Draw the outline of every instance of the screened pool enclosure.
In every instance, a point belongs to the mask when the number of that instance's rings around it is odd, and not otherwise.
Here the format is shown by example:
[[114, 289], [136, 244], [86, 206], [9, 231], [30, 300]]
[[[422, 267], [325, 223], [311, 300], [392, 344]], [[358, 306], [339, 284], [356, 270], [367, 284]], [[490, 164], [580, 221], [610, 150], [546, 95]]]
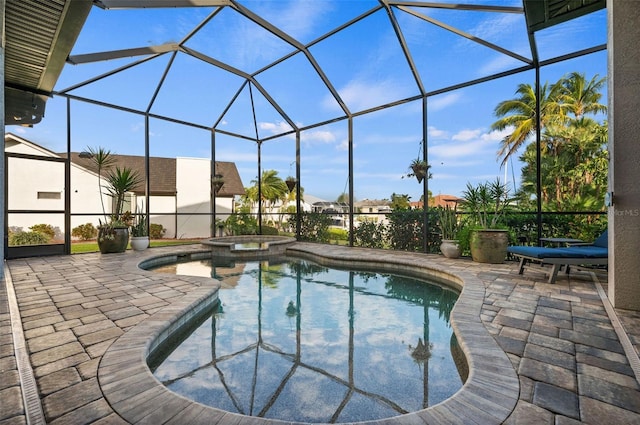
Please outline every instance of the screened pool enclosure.
[[[358, 212], [354, 204], [363, 199], [387, 199], [393, 194], [406, 194], [412, 202], [424, 200], [430, 194], [459, 194], [467, 181], [479, 181], [499, 176], [516, 189], [521, 165], [514, 156], [504, 167], [496, 156], [498, 144], [505, 134], [490, 130], [497, 103], [511, 98], [521, 82], [537, 87], [571, 72], [606, 75], [606, 13], [604, 0], [558, 1], [481, 0], [428, 2], [381, 0], [341, 1], [165, 0], [161, 1], [95, 0], [47, 102], [44, 117], [33, 114], [35, 125], [19, 136], [69, 157], [99, 145], [118, 154], [145, 158], [142, 169], [145, 182], [130, 201], [143, 207], [150, 220], [164, 222], [168, 237], [186, 237], [180, 226], [199, 221], [205, 224], [199, 237], [215, 236], [218, 223], [237, 213], [236, 203], [221, 207], [220, 196], [238, 197], [241, 193], [222, 193], [216, 190], [216, 176], [226, 177], [214, 164], [233, 163], [245, 188], [255, 185], [257, 199], [266, 199], [262, 182], [265, 172], [274, 171], [282, 180], [291, 176], [297, 183], [288, 202], [298, 217], [313, 200], [342, 202], [346, 207], [335, 222], [347, 230], [351, 245]], [[68, 250], [72, 228], [101, 214], [99, 208], [79, 208], [70, 190], [60, 199], [69, 215], [61, 229]], [[416, 158], [429, 162], [432, 178], [418, 182], [406, 177], [408, 164]], [[267, 201], [256, 203], [251, 211], [260, 226], [281, 213]], [[152, 158], [175, 159], [175, 185], [160, 189], [154, 182], [170, 172]], [[74, 189], [74, 176], [69, 163], [59, 177]], [[187, 193], [190, 189], [199, 201], [178, 203], [176, 192]], [[195, 166], [206, 170], [207, 178], [188, 181]], [[539, 228], [544, 216], [539, 205], [534, 215]], [[300, 219], [288, 229], [300, 236]], [[425, 248], [429, 239], [428, 226], [423, 226]], [[80, 2], [66, 2], [68, 14]], [[9, 199], [8, 228], [14, 210]], [[202, 161], [186, 162], [182, 158], [196, 158]]]

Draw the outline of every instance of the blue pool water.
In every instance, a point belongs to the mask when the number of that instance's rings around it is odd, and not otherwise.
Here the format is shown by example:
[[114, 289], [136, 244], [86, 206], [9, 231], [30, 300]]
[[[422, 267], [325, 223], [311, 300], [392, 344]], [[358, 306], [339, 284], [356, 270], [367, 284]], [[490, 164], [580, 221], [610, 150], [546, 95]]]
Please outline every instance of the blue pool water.
[[164, 355], [150, 364], [155, 376], [173, 391], [195, 401], [231, 412], [287, 421], [335, 423], [381, 419], [419, 410], [443, 401], [460, 389], [466, 376], [466, 366], [449, 324], [449, 315], [458, 295], [450, 289], [411, 278], [390, 274], [332, 269], [301, 259], [286, 258], [240, 263], [214, 264], [209, 260], [175, 264], [155, 269], [162, 272], [217, 277], [223, 285], [219, 293], [220, 304], [191, 327], [177, 346], [164, 350]]

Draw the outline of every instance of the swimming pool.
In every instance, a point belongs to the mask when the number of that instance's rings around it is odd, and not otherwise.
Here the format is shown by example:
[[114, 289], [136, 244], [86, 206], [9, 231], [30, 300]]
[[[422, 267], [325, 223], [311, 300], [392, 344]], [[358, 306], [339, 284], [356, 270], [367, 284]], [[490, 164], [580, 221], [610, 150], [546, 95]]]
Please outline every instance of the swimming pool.
[[459, 294], [449, 288], [408, 277], [393, 274], [329, 268], [303, 259], [278, 257], [263, 261], [234, 262], [229, 260], [212, 264], [211, 260], [192, 261], [161, 267], [155, 271], [215, 277], [222, 282], [218, 304], [192, 324], [177, 346], [163, 349], [163, 354], [149, 361], [155, 376], [171, 390], [190, 399], [231, 412], [287, 421], [314, 422], [351, 422], [380, 419], [420, 410], [449, 398], [460, 389], [466, 377], [466, 365], [449, 325], [449, 314]]

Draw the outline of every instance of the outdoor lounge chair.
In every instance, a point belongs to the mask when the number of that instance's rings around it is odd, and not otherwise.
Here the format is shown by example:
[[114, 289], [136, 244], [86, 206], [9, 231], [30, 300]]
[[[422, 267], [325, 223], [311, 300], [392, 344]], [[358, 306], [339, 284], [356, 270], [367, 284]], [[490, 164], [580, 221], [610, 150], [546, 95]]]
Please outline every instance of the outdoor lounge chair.
[[[525, 268], [532, 267], [527, 263], [537, 263], [538, 266], [547, 264], [552, 266], [549, 275], [548, 283], [553, 284], [560, 269], [565, 266], [565, 270], [568, 274], [571, 265], [585, 266], [598, 265], [606, 265], [608, 262], [608, 238], [606, 230], [591, 244], [577, 244], [566, 247], [556, 248], [528, 246], [508, 246], [508, 252], [512, 255], [520, 259], [519, 268], [519, 274], [523, 274]], [[541, 270], [539, 266], [537, 270]]]

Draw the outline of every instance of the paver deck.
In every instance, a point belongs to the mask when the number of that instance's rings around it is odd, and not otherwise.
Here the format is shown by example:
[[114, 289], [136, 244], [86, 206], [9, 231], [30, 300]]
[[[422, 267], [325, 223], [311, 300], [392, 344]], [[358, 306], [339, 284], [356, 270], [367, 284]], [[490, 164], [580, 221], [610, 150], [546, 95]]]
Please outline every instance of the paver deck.
[[[143, 358], [150, 345], [178, 315], [215, 295], [218, 285], [211, 279], [159, 274], [138, 269], [137, 265], [142, 259], [174, 252], [194, 253], [203, 250], [200, 245], [154, 248], [141, 253], [95, 254], [8, 260], [9, 283], [0, 285], [0, 425], [35, 423], [69, 424], [108, 423], [180, 423], [259, 424], [267, 420], [222, 413], [175, 396], [151, 378]], [[547, 284], [544, 274], [517, 275], [517, 263], [494, 265], [479, 264], [466, 259], [448, 260], [441, 256], [297, 243], [294, 249], [349, 262], [391, 262], [399, 271], [429, 266], [435, 274], [452, 277], [464, 288], [451, 320], [470, 364], [471, 374], [463, 390], [447, 402], [418, 413], [379, 422], [375, 424], [500, 423], [511, 424], [640, 423], [640, 389], [637, 360], [640, 343], [640, 313], [609, 310], [601, 288], [606, 286], [606, 275], [582, 272], [560, 277], [555, 285]], [[35, 379], [35, 388], [21, 387], [20, 352], [26, 355]], [[12, 335], [21, 326], [25, 344]], [[620, 335], [615, 330], [620, 322], [626, 331]], [[19, 310], [19, 321], [9, 311]]]

